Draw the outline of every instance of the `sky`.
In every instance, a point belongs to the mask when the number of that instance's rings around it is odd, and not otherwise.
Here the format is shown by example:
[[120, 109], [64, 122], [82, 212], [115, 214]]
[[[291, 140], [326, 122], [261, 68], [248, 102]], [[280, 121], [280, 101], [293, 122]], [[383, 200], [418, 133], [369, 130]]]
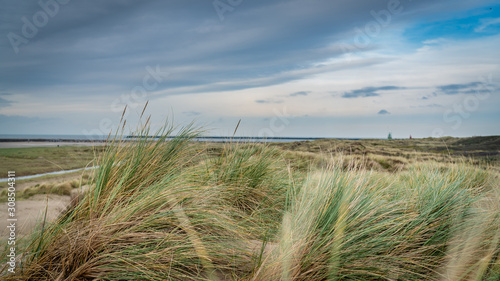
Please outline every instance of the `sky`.
[[422, 137], [500, 135], [500, 3], [487, 0], [400, 0], [337, 0], [213, 0], [140, 1], [54, 0], [26, 1], [0, 0], [0, 134], [72, 134], [89, 136], [106, 135], [117, 130], [125, 107], [125, 132], [133, 131], [149, 117], [153, 131], [168, 121], [179, 127], [193, 123], [210, 135], [232, 135], [240, 119], [236, 136], [384, 138], [391, 132], [394, 138]]

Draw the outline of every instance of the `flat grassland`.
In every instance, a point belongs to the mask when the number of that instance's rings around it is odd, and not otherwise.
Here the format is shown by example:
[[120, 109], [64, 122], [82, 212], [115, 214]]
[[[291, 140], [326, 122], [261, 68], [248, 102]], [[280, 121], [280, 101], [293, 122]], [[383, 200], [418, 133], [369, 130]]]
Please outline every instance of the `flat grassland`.
[[[399, 140], [323, 140], [268, 144], [238, 143], [203, 143], [190, 141], [197, 133], [186, 128], [179, 137], [166, 141], [147, 139], [126, 143], [111, 143], [95, 151], [90, 148], [45, 148], [26, 150], [0, 150], [0, 156], [11, 161], [1, 169], [22, 171], [27, 161], [56, 162], [43, 172], [85, 167], [90, 162], [100, 167], [90, 174], [51, 185], [36, 179], [26, 181], [24, 201], [39, 193], [66, 194], [83, 184], [89, 185], [85, 194], [72, 199], [70, 206], [56, 220], [39, 227], [19, 242], [22, 258], [15, 274], [7, 274], [6, 255], [8, 247], [1, 254], [0, 276], [6, 280], [461, 280], [500, 280], [500, 137], [451, 138]], [[75, 160], [76, 167], [64, 158]], [[35, 173], [27, 167], [23, 173]], [[147, 136], [148, 129], [138, 133]]]
[[484, 137], [456, 138], [451, 137], [416, 139], [395, 139], [391, 140], [379, 139], [346, 140], [332, 139], [272, 144], [289, 153], [296, 165], [304, 159], [315, 160], [329, 156], [334, 157], [344, 156], [345, 160], [363, 161], [371, 169], [380, 170], [395, 171], [414, 163], [421, 162], [454, 163], [466, 160], [473, 165], [496, 167], [500, 166], [500, 136], [488, 136]]
[[[341, 155], [358, 159], [367, 158], [373, 160], [371, 164], [377, 166], [376, 162], [383, 168], [396, 168], [397, 164], [406, 164], [411, 162], [420, 161], [452, 162], [461, 159], [467, 158], [479, 164], [494, 164], [500, 162], [500, 136], [489, 136], [487, 137], [455, 138], [450, 137], [418, 139], [395, 139], [391, 140], [377, 139], [344, 140], [338, 139], [327, 139], [311, 141], [304, 141], [271, 143], [268, 145], [278, 147], [294, 160], [306, 160], [319, 159], [318, 157]], [[81, 168], [94, 165], [94, 161], [105, 148], [101, 146], [89, 147], [63, 146], [56, 147], [4, 148], [0, 148], [0, 171], [16, 171], [16, 176], [21, 176]], [[221, 143], [205, 143], [206, 150], [219, 151], [223, 146]]]
[[103, 148], [99, 146], [91, 147], [62, 146], [60, 147], [38, 147], [16, 148], [0, 148], [0, 170], [6, 174], [0, 176], [1, 179], [7, 177], [7, 171], [15, 171], [17, 176], [22, 176], [38, 174], [57, 171], [75, 169], [93, 165], [93, 161], [98, 154]]

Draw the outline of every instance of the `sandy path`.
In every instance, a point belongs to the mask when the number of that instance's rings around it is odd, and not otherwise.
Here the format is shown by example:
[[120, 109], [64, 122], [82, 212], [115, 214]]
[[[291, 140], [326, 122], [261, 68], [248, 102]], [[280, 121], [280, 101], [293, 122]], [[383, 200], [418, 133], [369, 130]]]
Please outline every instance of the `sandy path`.
[[[16, 225], [16, 235], [19, 239], [22, 235], [30, 234], [39, 221], [43, 220], [43, 215], [47, 206], [47, 221], [52, 221], [57, 218], [60, 214], [68, 205], [70, 201], [70, 196], [51, 195], [44, 195], [40, 194], [32, 197], [27, 200], [20, 200], [16, 201], [16, 216], [17, 220]], [[10, 222], [8, 222], [7, 202], [5, 202], [0, 204], [0, 237], [3, 242], [7, 237], [9, 230], [7, 227]]]
[[[70, 202], [70, 196], [64, 196], [52, 194], [46, 195], [42, 194], [38, 194], [26, 199], [20, 200], [16, 200], [16, 216], [17, 220], [16, 225], [16, 234], [18, 238], [31, 233], [38, 223], [42, 220], [48, 202], [47, 221], [52, 221], [56, 219], [64, 209], [66, 209]], [[40, 184], [46, 183], [51, 184], [66, 182], [73, 180], [80, 180], [82, 172], [76, 172], [65, 175], [60, 175], [56, 177], [32, 180], [16, 183], [16, 191], [20, 191], [26, 188]], [[7, 202], [2, 202], [0, 205], [0, 246], [3, 245], [8, 237], [9, 231], [7, 227], [11, 222], [7, 221], [8, 217]], [[73, 189], [72, 192], [76, 193], [81, 189]]]

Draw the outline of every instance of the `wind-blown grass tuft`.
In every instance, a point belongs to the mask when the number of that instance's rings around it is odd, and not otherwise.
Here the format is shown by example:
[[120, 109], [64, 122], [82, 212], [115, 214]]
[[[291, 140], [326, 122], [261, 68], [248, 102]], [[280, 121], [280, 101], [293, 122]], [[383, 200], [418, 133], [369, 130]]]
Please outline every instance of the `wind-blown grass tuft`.
[[292, 199], [293, 203], [283, 218], [278, 247], [268, 254], [262, 267], [255, 277], [256, 280], [472, 280], [480, 280], [497, 270], [496, 259], [498, 259], [500, 227], [498, 197], [498, 185], [493, 190], [487, 172], [463, 166], [453, 166], [446, 171], [428, 164], [394, 176], [392, 183], [384, 179], [388, 174], [358, 171], [344, 171], [335, 167], [310, 175], [300, 190]]

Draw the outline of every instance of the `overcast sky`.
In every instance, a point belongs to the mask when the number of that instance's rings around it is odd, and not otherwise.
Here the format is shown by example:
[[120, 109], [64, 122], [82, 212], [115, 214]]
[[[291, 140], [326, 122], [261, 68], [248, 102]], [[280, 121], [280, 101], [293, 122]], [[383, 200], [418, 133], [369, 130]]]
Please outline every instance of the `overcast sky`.
[[289, 0], [234, 0], [108, 1], [58, 0], [25, 1], [0, 0], [0, 134], [107, 134], [118, 126], [123, 108], [127, 105], [127, 128], [134, 129], [146, 102], [150, 101], [144, 115], [150, 115], [155, 128], [168, 118], [179, 126], [193, 121], [208, 130], [208, 135], [231, 135], [241, 118], [238, 135], [321, 137], [386, 137], [390, 131], [396, 138], [442, 136], [500, 135], [500, 6], [497, 1], [481, 0], [382, 0]]

